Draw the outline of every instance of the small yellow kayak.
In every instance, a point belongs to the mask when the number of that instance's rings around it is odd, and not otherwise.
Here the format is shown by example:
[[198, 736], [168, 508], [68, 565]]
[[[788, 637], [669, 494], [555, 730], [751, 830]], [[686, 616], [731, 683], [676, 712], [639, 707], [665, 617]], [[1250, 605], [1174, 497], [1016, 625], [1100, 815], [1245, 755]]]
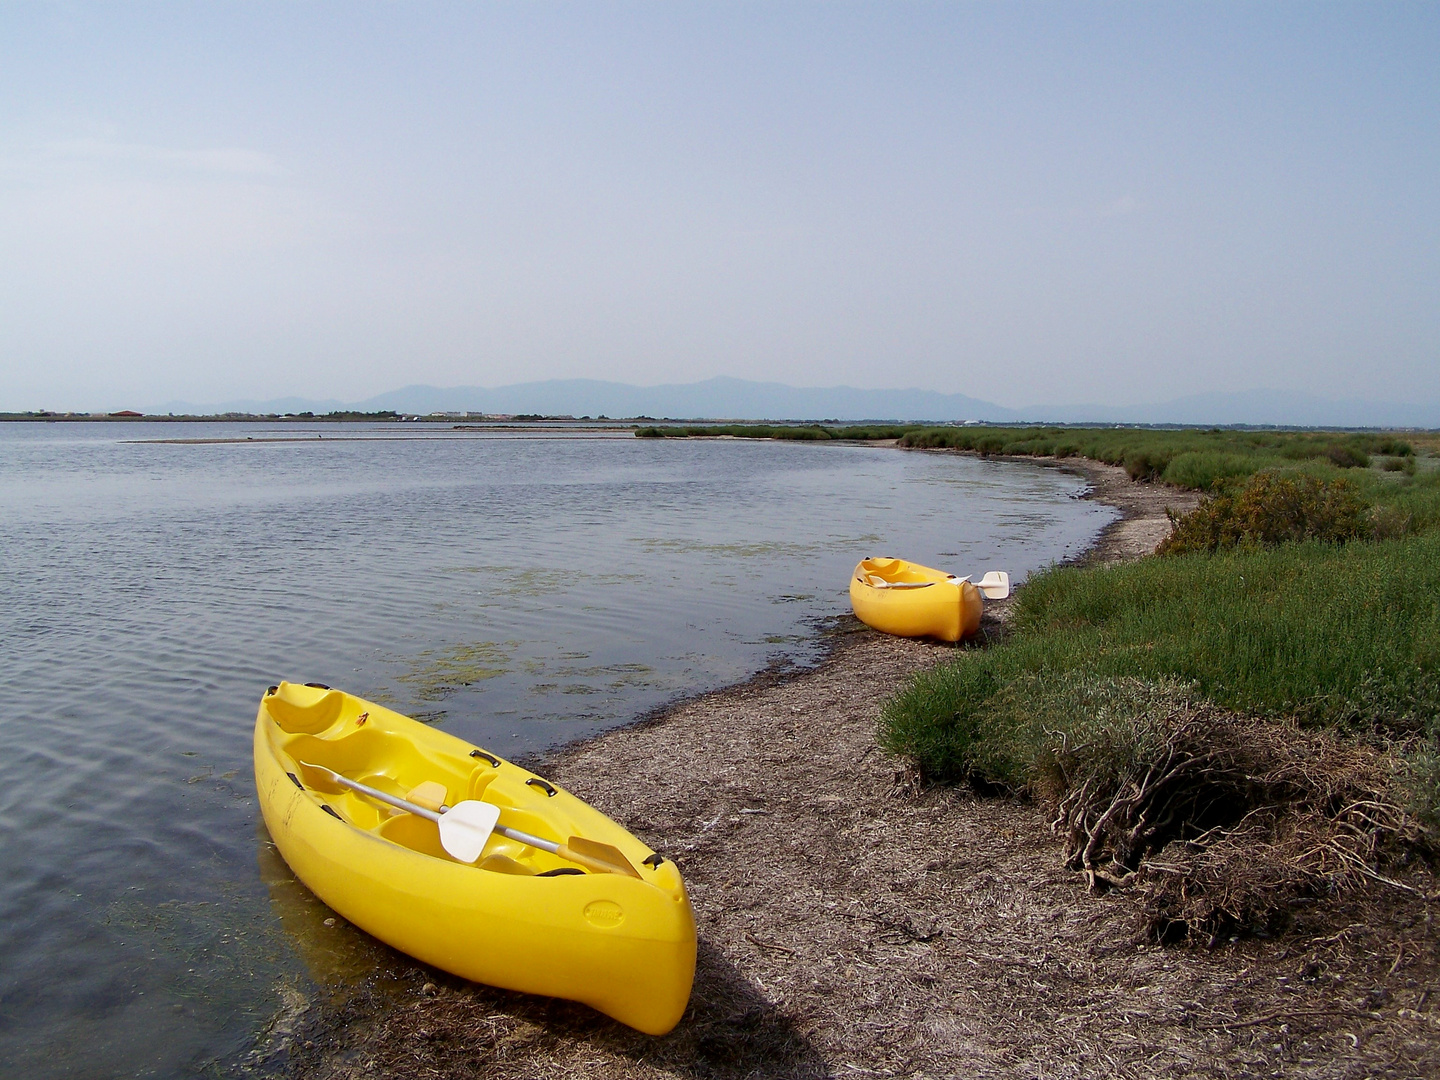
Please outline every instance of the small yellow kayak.
[[473, 745], [365, 700], [318, 684], [282, 683], [269, 689], [260, 702], [254, 741], [256, 784], [264, 819], [278, 850], [297, 876], [338, 914], [404, 953], [467, 979], [509, 989], [580, 1001], [644, 1033], [662, 1035], [677, 1024], [688, 1002], [697, 957], [694, 915], [677, 868], [597, 810], [550, 783]]
[[1005, 572], [993, 571], [977, 582], [896, 558], [867, 558], [856, 566], [850, 585], [850, 595], [855, 615], [868, 625], [884, 632], [905, 637], [931, 637], [953, 642], [975, 635], [980, 625], [984, 599], [1002, 599], [1009, 595], [1009, 577]]

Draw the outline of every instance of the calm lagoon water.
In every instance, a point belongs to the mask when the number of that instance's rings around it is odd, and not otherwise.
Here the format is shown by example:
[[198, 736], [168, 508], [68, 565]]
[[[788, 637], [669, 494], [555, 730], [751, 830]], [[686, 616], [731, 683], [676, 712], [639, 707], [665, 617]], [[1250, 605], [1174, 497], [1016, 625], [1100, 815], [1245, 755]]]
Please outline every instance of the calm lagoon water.
[[7, 1076], [225, 1075], [242, 1067], [276, 1013], [326, 981], [362, 978], [395, 959], [352, 930], [339, 946], [322, 910], [275, 856], [259, 823], [251, 772], [251, 728], [263, 688], [281, 678], [329, 683], [391, 705], [512, 758], [626, 722], [672, 699], [739, 681], [772, 662], [813, 660], [823, 621], [848, 612], [848, 572], [861, 556], [895, 553], [964, 574], [1007, 568], [1015, 580], [1088, 544], [1114, 511], [1076, 499], [1084, 482], [1054, 469], [869, 447], [715, 440], [665, 441], [595, 433], [416, 430], [393, 426], [96, 424], [0, 424], [0, 863], [0, 1061]]

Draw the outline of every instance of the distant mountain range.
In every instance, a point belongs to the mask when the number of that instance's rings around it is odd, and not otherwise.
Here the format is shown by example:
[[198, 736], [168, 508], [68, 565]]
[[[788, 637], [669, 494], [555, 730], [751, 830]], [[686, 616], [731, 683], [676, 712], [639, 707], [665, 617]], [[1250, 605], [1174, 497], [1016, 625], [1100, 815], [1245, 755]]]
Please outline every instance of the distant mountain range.
[[595, 380], [549, 380], [493, 388], [409, 386], [356, 402], [296, 398], [233, 401], [204, 405], [172, 401], [149, 411], [200, 415], [226, 412], [277, 413], [390, 410], [419, 415], [444, 412], [742, 420], [1116, 423], [1328, 427], [1399, 427], [1440, 428], [1440, 404], [1332, 400], [1305, 393], [1266, 389], [1193, 395], [1158, 404], [1128, 406], [1082, 405], [1009, 408], [970, 397], [916, 389], [800, 388], [774, 383], [719, 377], [695, 383], [645, 387]]

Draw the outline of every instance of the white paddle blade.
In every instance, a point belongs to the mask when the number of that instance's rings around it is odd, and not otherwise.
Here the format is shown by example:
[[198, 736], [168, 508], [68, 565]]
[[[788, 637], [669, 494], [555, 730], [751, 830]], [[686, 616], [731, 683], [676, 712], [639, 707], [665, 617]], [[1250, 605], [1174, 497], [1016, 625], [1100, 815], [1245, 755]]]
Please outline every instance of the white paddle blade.
[[1010, 580], [1007, 572], [999, 571], [990, 571], [985, 574], [980, 581], [976, 582], [976, 586], [987, 600], [1001, 600], [1007, 598], [1010, 594]]
[[441, 815], [439, 821], [439, 829], [441, 844], [445, 851], [458, 861], [465, 863], [473, 863], [478, 859], [498, 821], [499, 807], [493, 804], [474, 800], [467, 800], [459, 803]]

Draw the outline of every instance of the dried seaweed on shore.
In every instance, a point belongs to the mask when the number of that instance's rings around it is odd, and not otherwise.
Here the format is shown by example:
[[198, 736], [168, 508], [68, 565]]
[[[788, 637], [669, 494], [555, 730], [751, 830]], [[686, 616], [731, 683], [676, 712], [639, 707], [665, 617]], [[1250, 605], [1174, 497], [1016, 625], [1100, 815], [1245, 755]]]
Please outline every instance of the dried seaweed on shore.
[[1036, 791], [1053, 808], [1052, 829], [1064, 842], [1067, 867], [1082, 872], [1093, 892], [1117, 886], [1137, 889], [1143, 898], [1148, 933], [1161, 941], [1195, 933], [1211, 940], [1238, 932], [1275, 933], [1284, 927], [1296, 903], [1332, 896], [1365, 880], [1408, 888], [1381, 873], [1382, 860], [1428, 850], [1428, 836], [1390, 793], [1397, 763], [1384, 751], [1290, 723], [1249, 719], [1192, 699], [1182, 687], [1123, 681], [1104, 686], [1104, 706], [1095, 709], [1096, 687], [1087, 688], [1093, 712], [1063, 729], [1049, 731]]

